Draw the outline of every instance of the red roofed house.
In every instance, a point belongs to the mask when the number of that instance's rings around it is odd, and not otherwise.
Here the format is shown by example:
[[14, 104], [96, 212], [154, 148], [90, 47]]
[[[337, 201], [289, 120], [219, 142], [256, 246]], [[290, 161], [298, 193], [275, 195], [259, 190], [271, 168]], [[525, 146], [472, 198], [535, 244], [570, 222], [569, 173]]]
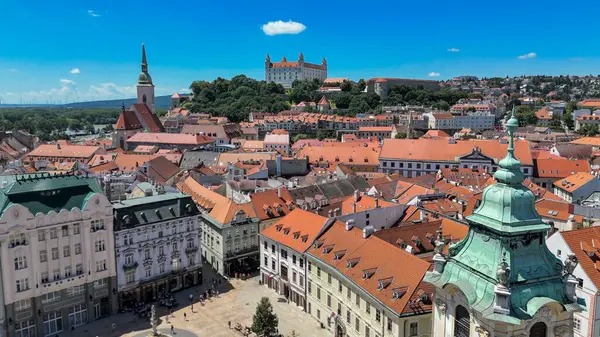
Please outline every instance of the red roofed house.
[[598, 177], [587, 172], [580, 172], [569, 176], [561, 180], [554, 182], [554, 194], [565, 200], [569, 203], [575, 203], [587, 199], [591, 194], [600, 190], [600, 181]]
[[574, 313], [573, 318], [573, 322], [568, 332], [569, 336], [600, 336], [600, 311], [596, 309], [600, 301], [600, 229], [597, 227], [591, 227], [561, 232], [553, 234], [545, 241], [548, 248], [553, 253], [564, 263], [572, 254], [577, 258], [578, 264], [573, 272], [573, 276], [578, 279], [578, 285], [575, 290], [576, 295], [580, 303], [585, 303], [584, 310]]
[[137, 104], [133, 104], [127, 111], [123, 106], [123, 110], [114, 127], [112, 143], [113, 147], [122, 149], [126, 148], [126, 142], [128, 138], [139, 132], [164, 132], [164, 128], [155, 112], [155, 95], [153, 82], [148, 70], [148, 66], [146, 58], [146, 54], [144, 45], [142, 45], [142, 53], [141, 72], [138, 78], [137, 91]]
[[263, 284], [289, 299], [292, 303], [306, 311], [306, 287], [308, 283], [305, 264], [305, 253], [320, 233], [335, 220], [297, 208], [292, 211], [287, 215], [279, 219], [276, 223], [260, 232], [261, 279]]
[[550, 191], [553, 191], [553, 183], [558, 180], [565, 178], [576, 173], [584, 172], [588, 173], [592, 170], [588, 160], [580, 159], [576, 159], [570, 160], [561, 158], [559, 159], [554, 158], [552, 159], [539, 159], [535, 160], [535, 168], [532, 180], [533, 182]]

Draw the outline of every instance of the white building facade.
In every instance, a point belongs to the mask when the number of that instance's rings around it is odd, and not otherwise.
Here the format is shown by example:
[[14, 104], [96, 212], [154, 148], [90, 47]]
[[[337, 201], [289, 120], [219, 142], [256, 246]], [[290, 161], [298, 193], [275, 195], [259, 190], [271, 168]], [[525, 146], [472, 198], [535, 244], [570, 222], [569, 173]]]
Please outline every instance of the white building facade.
[[148, 192], [146, 196], [125, 200], [115, 203], [115, 241], [119, 304], [122, 310], [139, 302], [151, 302], [167, 294], [202, 283], [202, 261], [200, 249], [200, 239], [201, 229], [199, 223], [200, 213], [190, 196], [179, 193], [164, 193], [164, 188], [159, 186], [156, 191]]
[[280, 62], [271, 62], [270, 56], [268, 54], [265, 61], [265, 80], [268, 82], [274, 82], [282, 85], [286, 88], [291, 88], [294, 81], [297, 80], [301, 81], [304, 80], [318, 79], [324, 81], [327, 77], [327, 63], [325, 58], [322, 59], [321, 65], [305, 62], [302, 52], [300, 54], [297, 62], [288, 62], [284, 56]]
[[8, 327], [6, 336], [52, 336], [116, 312], [116, 281], [112, 214], [113, 208], [95, 180], [71, 176], [41, 176], [20, 178], [3, 189], [1, 196], [4, 206], [0, 220], [0, 243], [4, 308], [4, 316]]

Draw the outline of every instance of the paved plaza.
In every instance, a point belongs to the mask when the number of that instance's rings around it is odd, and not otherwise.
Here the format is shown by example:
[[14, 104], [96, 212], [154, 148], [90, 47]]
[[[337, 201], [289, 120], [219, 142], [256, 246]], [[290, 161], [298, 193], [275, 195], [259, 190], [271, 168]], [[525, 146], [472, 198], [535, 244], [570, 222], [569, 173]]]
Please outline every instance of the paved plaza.
[[[172, 323], [177, 337], [190, 337], [201, 336], [216, 337], [243, 336], [238, 332], [227, 327], [230, 320], [232, 328], [238, 323], [244, 326], [251, 326], [252, 320], [257, 304], [261, 297], [265, 296], [269, 298], [279, 319], [279, 332], [286, 337], [290, 336], [293, 329], [300, 337], [330, 337], [331, 333], [321, 328], [317, 322], [307, 314], [293, 304], [289, 304], [280, 296], [266, 287], [258, 284], [258, 277], [246, 281], [238, 280], [231, 280], [229, 284], [222, 284], [220, 288], [224, 291], [219, 297], [205, 302], [204, 306], [194, 302], [194, 312], [192, 312], [188, 297], [191, 292], [196, 298], [205, 287], [199, 287], [177, 293], [176, 296], [180, 304], [167, 323], [166, 319], [167, 313], [164, 308], [157, 308], [157, 315], [159, 319], [159, 330], [170, 335], [170, 328]], [[151, 327], [148, 319], [138, 318], [132, 314], [118, 314], [81, 327], [76, 330], [60, 334], [60, 337], [93, 337], [97, 336], [106, 337], [146, 337]], [[116, 330], [111, 329], [114, 322], [116, 326]], [[188, 320], [183, 320], [185, 312]]]

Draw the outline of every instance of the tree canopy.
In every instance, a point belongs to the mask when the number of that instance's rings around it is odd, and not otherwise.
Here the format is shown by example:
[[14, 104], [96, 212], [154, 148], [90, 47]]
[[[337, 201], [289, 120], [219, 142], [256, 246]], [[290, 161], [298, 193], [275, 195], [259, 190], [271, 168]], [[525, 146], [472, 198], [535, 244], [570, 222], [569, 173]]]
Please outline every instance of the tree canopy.
[[273, 311], [272, 305], [267, 297], [262, 297], [256, 309], [253, 319], [251, 330], [259, 336], [269, 336], [273, 335], [277, 332], [278, 326], [279, 321], [277, 315]]

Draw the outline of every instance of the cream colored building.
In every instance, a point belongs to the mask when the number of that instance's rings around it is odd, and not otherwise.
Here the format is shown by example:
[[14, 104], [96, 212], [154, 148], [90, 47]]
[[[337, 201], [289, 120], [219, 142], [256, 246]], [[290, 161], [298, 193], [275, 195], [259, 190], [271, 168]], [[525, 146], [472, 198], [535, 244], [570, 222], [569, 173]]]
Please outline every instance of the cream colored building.
[[414, 256], [391, 244], [371, 235], [368, 229], [363, 230], [337, 221], [321, 235], [316, 240], [306, 254], [307, 264], [307, 312], [336, 337], [381, 337], [385, 336], [406, 337], [431, 337], [431, 321], [432, 287], [421, 282], [430, 264]]

